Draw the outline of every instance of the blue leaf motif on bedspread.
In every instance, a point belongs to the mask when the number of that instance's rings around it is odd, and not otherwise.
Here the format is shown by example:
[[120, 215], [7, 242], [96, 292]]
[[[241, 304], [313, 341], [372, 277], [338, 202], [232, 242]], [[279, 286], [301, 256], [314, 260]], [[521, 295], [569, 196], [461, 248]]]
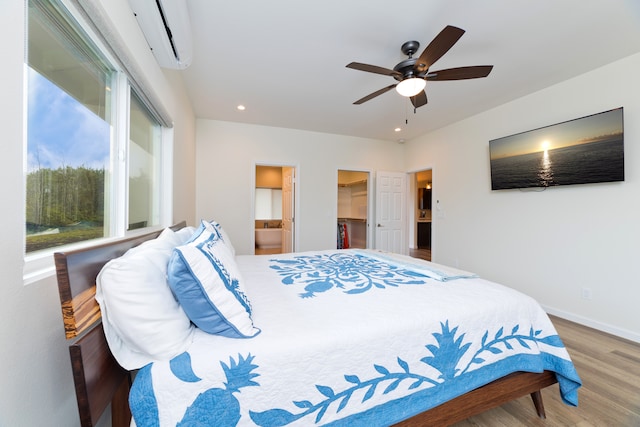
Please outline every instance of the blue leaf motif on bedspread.
[[456, 340], [455, 335], [458, 328], [449, 329], [448, 320], [445, 324], [441, 324], [442, 333], [433, 333], [434, 338], [436, 339], [437, 345], [427, 345], [426, 347], [432, 354], [432, 356], [428, 356], [421, 359], [422, 362], [432, 366], [441, 372], [439, 379], [447, 380], [454, 378], [459, 371], [456, 367], [461, 359], [465, 354], [471, 343], [462, 344], [465, 334], [461, 334]]
[[235, 426], [241, 418], [240, 405], [233, 393], [240, 392], [240, 388], [260, 385], [252, 379], [260, 375], [251, 371], [259, 367], [253, 363], [254, 356], [250, 355], [246, 358], [238, 354], [238, 363], [231, 357], [229, 365], [220, 362], [227, 380], [224, 388], [211, 388], [199, 394], [192, 404], [188, 407], [182, 420], [177, 426], [189, 427], [206, 426], [212, 425], [207, 420], [215, 419], [218, 426]]
[[397, 359], [398, 368], [389, 368], [379, 365], [373, 366], [378, 375], [364, 380], [355, 375], [343, 375], [348, 386], [339, 391], [329, 386], [319, 385], [314, 386], [323, 397], [316, 403], [306, 400], [292, 402], [302, 411], [294, 413], [281, 409], [274, 409], [261, 412], [250, 411], [250, 417], [258, 426], [267, 427], [283, 426], [307, 416], [315, 414], [314, 423], [319, 424], [329, 407], [337, 404], [337, 414], [345, 408], [356, 391], [364, 391], [364, 397], [359, 402], [363, 403], [370, 399], [377, 393], [387, 394], [395, 390], [401, 383], [406, 382], [410, 391], [426, 384], [435, 388], [443, 386], [446, 382], [465, 374], [470, 367], [484, 362], [480, 355], [485, 352], [503, 352], [497, 344], [502, 344], [508, 349], [514, 349], [510, 342], [517, 342], [526, 348], [538, 341], [544, 341], [548, 345], [564, 347], [558, 336], [538, 340], [537, 335], [541, 332], [531, 329], [528, 335], [518, 334], [519, 325], [514, 326], [511, 334], [504, 336], [502, 328], [497, 332], [492, 340], [488, 341], [488, 330], [481, 345], [465, 368], [461, 370], [456, 367], [472, 343], [464, 343], [464, 333], [455, 338], [458, 327], [451, 329], [448, 322], [441, 323], [441, 332], [432, 334], [437, 343], [426, 345], [432, 356], [423, 357], [420, 361], [438, 370], [442, 374], [435, 378], [431, 378], [412, 372], [408, 363], [399, 357]]
[[[563, 344], [558, 335], [541, 337], [542, 331], [531, 328], [523, 334], [519, 325], [513, 326], [507, 334], [503, 326], [490, 334], [489, 329], [474, 347], [456, 327], [451, 328], [448, 321], [440, 322], [440, 331], [430, 334], [433, 338], [425, 347], [429, 354], [418, 361], [431, 368], [419, 370], [401, 357], [397, 357], [392, 367], [374, 363], [367, 378], [349, 373], [343, 374], [344, 385], [309, 384], [309, 395], [289, 403], [298, 410], [276, 408], [260, 411], [251, 411], [252, 400], [245, 401], [251, 421], [261, 427], [285, 426], [295, 421], [304, 419], [305, 425], [324, 424], [343, 426], [367, 426], [380, 421], [378, 407], [387, 415], [396, 410], [395, 405], [406, 405], [392, 392], [397, 391], [421, 401], [428, 399], [434, 406], [456, 396], [455, 389], [463, 394], [470, 383], [478, 387], [495, 378], [484, 370], [492, 371], [499, 364], [501, 372], [505, 366], [518, 366], [519, 371], [521, 364], [510, 360], [528, 356], [539, 362], [539, 357], [551, 359], [552, 369], [557, 372], [563, 399], [568, 404], [577, 405], [577, 388], [582, 384], [571, 362], [546, 354], [523, 354], [521, 350], [535, 348], [540, 345], [563, 348]], [[224, 388], [210, 388], [200, 393], [188, 407], [178, 426], [209, 426], [213, 420], [218, 426], [235, 426], [241, 420], [241, 404], [234, 395], [243, 387], [260, 386], [254, 379], [260, 375], [254, 371], [259, 368], [251, 354], [244, 356], [238, 354], [237, 360], [230, 356], [228, 364], [220, 361], [225, 377]], [[191, 368], [191, 359], [187, 352], [174, 359], [171, 369], [176, 378], [186, 382], [200, 381]], [[154, 398], [140, 404], [134, 412], [136, 423], [141, 426], [157, 425], [157, 404]], [[356, 413], [332, 422], [325, 418], [329, 410], [333, 419], [348, 407], [356, 408]], [[145, 387], [151, 387], [150, 364], [140, 371]], [[382, 404], [366, 410], [366, 402], [375, 397], [387, 396]], [[488, 361], [490, 355], [503, 354], [504, 359]], [[543, 367], [535, 362], [536, 369]], [[143, 392], [142, 396], [150, 396]]]
[[428, 276], [424, 274], [380, 261], [376, 259], [358, 254], [344, 253], [310, 255], [298, 256], [291, 259], [272, 259], [270, 267], [283, 277], [282, 283], [286, 285], [304, 285], [304, 292], [299, 294], [301, 298], [308, 298], [313, 297], [317, 294], [338, 288], [347, 294], [359, 294], [375, 288], [397, 287], [401, 285], [419, 285], [427, 283]]
[[174, 375], [182, 381], [185, 382], [197, 382], [201, 380], [193, 371], [191, 361], [191, 357], [188, 352], [184, 352], [170, 360], [170, 368]]

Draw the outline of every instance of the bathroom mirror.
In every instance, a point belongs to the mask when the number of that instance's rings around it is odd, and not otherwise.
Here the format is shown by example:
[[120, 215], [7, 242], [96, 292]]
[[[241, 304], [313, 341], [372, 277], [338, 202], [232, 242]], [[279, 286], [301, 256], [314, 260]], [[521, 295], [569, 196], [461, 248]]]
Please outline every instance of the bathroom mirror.
[[282, 189], [260, 188], [255, 188], [255, 220], [282, 220]]

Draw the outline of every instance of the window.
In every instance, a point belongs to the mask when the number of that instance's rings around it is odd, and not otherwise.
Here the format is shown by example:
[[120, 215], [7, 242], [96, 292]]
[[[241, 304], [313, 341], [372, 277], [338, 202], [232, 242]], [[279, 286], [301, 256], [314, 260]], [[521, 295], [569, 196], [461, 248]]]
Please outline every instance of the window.
[[132, 92], [130, 107], [130, 113], [129, 178], [129, 214], [128, 229], [134, 229], [159, 224], [160, 210], [160, 185], [161, 181], [160, 172], [161, 168], [160, 164], [161, 140], [161, 126], [153, 120], [137, 96]]
[[259, 188], [255, 188], [255, 219], [282, 219], [282, 189]]
[[129, 83], [126, 76], [107, 56], [99, 45], [60, 2], [48, 0], [29, 0], [28, 19], [27, 82], [28, 98], [26, 164], [26, 199], [25, 203], [26, 253], [30, 253], [97, 238], [121, 235], [127, 230], [159, 225], [161, 216], [162, 127], [146, 107]]

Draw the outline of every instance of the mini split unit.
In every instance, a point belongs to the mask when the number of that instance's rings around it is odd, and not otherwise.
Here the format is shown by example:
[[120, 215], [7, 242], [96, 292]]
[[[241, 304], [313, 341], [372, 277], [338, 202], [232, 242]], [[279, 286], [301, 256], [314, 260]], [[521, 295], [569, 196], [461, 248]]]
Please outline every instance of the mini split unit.
[[175, 69], [185, 69], [190, 65], [192, 58], [192, 37], [188, 12], [185, 0], [128, 0], [138, 23], [156, 60], [161, 67]]

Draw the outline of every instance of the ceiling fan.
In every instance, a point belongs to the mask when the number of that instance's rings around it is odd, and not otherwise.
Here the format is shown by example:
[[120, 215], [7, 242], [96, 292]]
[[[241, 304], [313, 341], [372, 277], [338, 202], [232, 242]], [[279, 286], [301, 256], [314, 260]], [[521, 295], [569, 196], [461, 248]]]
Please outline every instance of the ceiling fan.
[[417, 108], [427, 104], [427, 97], [424, 89], [427, 81], [438, 81], [472, 79], [485, 77], [492, 71], [493, 65], [460, 67], [434, 71], [429, 71], [430, 67], [439, 59], [458, 41], [465, 31], [453, 26], [447, 26], [436, 36], [417, 59], [413, 57], [420, 45], [418, 41], [407, 41], [401, 47], [402, 52], [409, 57], [400, 62], [392, 69], [355, 62], [350, 63], [345, 67], [357, 70], [390, 76], [399, 82], [374, 92], [354, 102], [354, 104], [358, 105], [370, 100], [394, 88], [402, 95], [410, 98], [413, 105]]

